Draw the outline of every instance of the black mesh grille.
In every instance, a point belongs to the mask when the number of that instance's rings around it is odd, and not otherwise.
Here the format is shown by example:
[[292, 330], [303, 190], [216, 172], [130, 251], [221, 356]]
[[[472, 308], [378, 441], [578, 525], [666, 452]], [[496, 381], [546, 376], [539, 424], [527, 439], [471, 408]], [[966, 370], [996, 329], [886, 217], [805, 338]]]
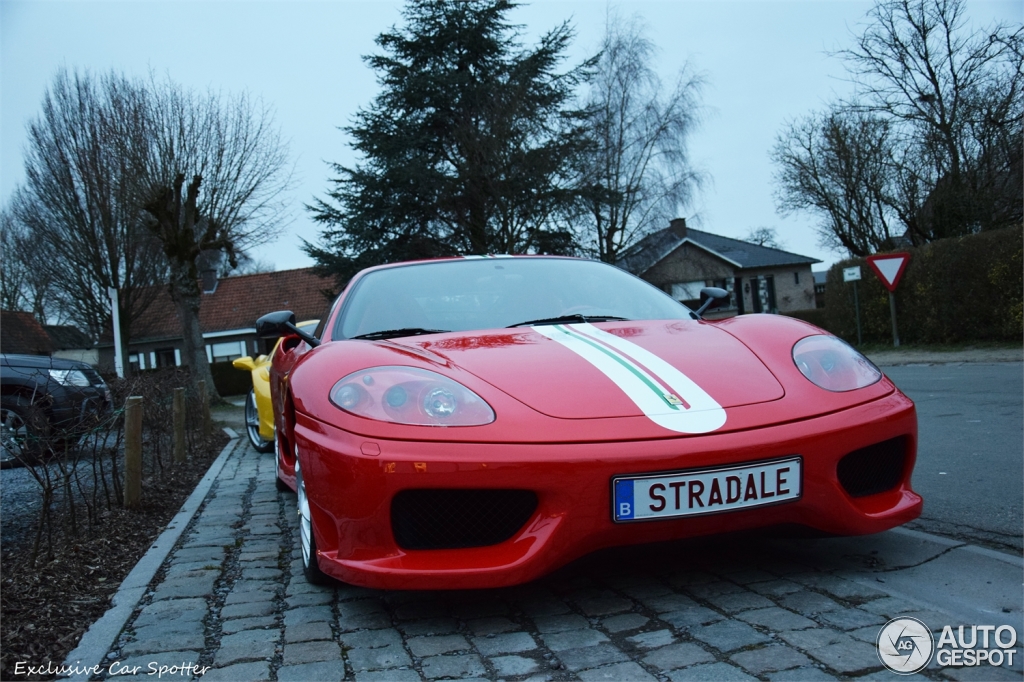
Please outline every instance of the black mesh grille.
[[475, 547], [497, 544], [512, 537], [532, 515], [538, 503], [534, 492], [523, 490], [467, 489], [421, 489], [400, 491], [393, 499], [391, 509], [391, 523], [396, 542], [403, 549], [449, 549]]
[[838, 463], [837, 474], [842, 487], [853, 497], [862, 497], [890, 490], [898, 485], [903, 476], [906, 454], [905, 437], [898, 437], [853, 451], [842, 458]]

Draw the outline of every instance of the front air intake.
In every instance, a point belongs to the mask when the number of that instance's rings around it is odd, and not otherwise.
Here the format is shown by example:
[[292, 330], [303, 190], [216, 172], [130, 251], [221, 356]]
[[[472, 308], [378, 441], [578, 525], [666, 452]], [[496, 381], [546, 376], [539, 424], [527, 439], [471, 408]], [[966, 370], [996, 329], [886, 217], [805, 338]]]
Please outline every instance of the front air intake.
[[393, 498], [391, 508], [391, 525], [396, 542], [402, 549], [454, 549], [487, 546], [500, 543], [512, 537], [532, 516], [537, 506], [537, 496], [533, 491], [500, 489], [418, 489], [401, 491]]
[[839, 462], [837, 468], [837, 474], [840, 484], [851, 497], [863, 497], [887, 491], [896, 487], [902, 479], [906, 461], [906, 437], [901, 436], [856, 450], [844, 456]]

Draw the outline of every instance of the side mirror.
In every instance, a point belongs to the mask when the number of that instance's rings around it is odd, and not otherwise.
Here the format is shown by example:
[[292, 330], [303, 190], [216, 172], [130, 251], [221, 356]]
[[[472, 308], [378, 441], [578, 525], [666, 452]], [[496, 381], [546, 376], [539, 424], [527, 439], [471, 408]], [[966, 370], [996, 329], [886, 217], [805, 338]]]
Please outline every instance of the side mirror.
[[297, 335], [312, 347], [318, 346], [320, 342], [315, 336], [298, 328], [295, 323], [296, 319], [294, 313], [290, 311], [276, 311], [265, 315], [259, 318], [256, 323], [257, 337], [264, 339], [274, 339], [286, 336]]
[[716, 287], [703, 287], [700, 293], [702, 297], [706, 297], [705, 301], [695, 313], [699, 318], [709, 307], [716, 307], [729, 298], [729, 293], [724, 289]]

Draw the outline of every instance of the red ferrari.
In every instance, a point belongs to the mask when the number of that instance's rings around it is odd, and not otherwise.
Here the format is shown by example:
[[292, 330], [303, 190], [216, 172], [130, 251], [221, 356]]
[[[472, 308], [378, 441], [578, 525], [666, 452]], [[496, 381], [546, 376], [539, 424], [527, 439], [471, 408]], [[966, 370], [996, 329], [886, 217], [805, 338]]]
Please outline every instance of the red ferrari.
[[[391, 589], [460, 589], [505, 586], [529, 581], [597, 549], [785, 524], [841, 535], [876, 533], [918, 517], [923, 501], [909, 486], [918, 443], [915, 407], [872, 363], [845, 343], [804, 322], [776, 315], [747, 315], [711, 322], [685, 307], [654, 287], [610, 265], [570, 257], [464, 257], [367, 268], [352, 279], [313, 334], [297, 329], [289, 311], [266, 314], [256, 325], [263, 338], [285, 337], [272, 363], [271, 386], [276, 424], [278, 485], [297, 491], [304, 573], [313, 583], [335, 578], [355, 585]], [[708, 301], [728, 295], [721, 289], [706, 288]]]

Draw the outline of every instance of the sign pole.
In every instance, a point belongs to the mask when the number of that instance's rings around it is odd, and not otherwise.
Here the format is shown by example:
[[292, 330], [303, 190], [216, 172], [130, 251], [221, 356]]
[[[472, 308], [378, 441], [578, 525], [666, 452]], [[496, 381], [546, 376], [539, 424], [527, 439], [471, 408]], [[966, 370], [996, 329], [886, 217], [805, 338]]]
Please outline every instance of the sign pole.
[[892, 324], [893, 340], [894, 347], [900, 347], [900, 341], [898, 336], [896, 312], [896, 307], [894, 293], [890, 290], [889, 297]]
[[901, 253], [881, 254], [872, 255], [866, 258], [867, 263], [874, 271], [888, 291], [889, 295], [894, 347], [899, 347], [900, 343], [897, 329], [896, 308], [894, 292], [910, 259], [910, 253], [902, 252]]
[[121, 341], [119, 317], [119, 293], [117, 288], [109, 287], [108, 292], [111, 302], [115, 356], [114, 358], [116, 375], [120, 378], [124, 378], [124, 369], [122, 341]]
[[860, 319], [859, 307], [858, 292], [857, 279], [853, 281], [854, 288], [854, 296], [855, 308], [856, 322], [858, 345], [859, 346], [863, 345], [862, 338], [861, 317]]
[[844, 268], [843, 273], [844, 282], [853, 282], [856, 324], [857, 332], [858, 346], [862, 345], [861, 323], [859, 309], [858, 290], [857, 283], [861, 278], [861, 271], [860, 266], [852, 266], [854, 267]]

